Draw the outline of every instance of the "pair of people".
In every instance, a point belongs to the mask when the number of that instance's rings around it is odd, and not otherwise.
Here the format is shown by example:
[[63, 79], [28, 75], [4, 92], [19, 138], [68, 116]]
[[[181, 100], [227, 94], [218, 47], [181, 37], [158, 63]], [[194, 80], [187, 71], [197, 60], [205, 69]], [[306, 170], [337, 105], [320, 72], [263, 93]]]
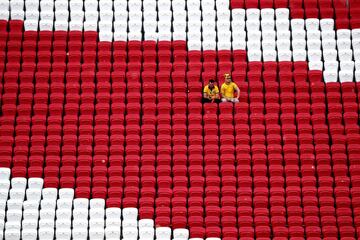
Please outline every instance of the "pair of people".
[[[221, 97], [222, 95], [221, 101], [224, 102], [232, 102], [234, 103], [239, 102], [240, 91], [237, 85], [233, 82], [230, 74], [225, 74], [224, 77], [225, 80], [221, 87]], [[219, 89], [218, 88], [215, 84], [215, 80], [211, 79], [208, 84], [204, 87], [203, 94], [203, 102], [206, 103], [219, 103], [220, 101]]]

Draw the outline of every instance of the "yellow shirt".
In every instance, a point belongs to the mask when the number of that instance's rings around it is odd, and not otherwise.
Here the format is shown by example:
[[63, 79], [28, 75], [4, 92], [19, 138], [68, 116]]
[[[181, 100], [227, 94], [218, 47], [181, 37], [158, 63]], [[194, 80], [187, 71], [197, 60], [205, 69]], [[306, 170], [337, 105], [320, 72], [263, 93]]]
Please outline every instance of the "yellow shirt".
[[219, 90], [217, 86], [214, 86], [213, 89], [210, 89], [207, 84], [204, 88], [203, 93], [206, 93], [207, 95], [212, 97], [212, 98], [216, 96], [218, 93], [219, 95]]
[[230, 98], [234, 98], [235, 89], [236, 90], [238, 90], [238, 86], [233, 82], [228, 83], [230, 84], [223, 83], [221, 87], [221, 93], [223, 97]]

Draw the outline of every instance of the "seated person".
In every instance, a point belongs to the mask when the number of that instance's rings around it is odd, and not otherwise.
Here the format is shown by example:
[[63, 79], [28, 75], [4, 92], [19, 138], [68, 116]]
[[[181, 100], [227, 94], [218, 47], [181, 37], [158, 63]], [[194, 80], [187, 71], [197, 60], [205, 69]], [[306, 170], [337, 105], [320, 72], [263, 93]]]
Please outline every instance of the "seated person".
[[216, 103], [220, 102], [219, 94], [219, 90], [217, 86], [215, 84], [215, 80], [211, 79], [210, 78], [208, 85], [205, 86], [203, 90], [203, 102], [206, 103], [211, 103], [216, 102]]
[[[240, 91], [237, 85], [233, 82], [230, 74], [226, 74], [224, 75], [225, 81], [221, 87], [222, 102], [232, 102], [234, 103], [239, 102]], [[236, 93], [236, 97], [235, 95]]]

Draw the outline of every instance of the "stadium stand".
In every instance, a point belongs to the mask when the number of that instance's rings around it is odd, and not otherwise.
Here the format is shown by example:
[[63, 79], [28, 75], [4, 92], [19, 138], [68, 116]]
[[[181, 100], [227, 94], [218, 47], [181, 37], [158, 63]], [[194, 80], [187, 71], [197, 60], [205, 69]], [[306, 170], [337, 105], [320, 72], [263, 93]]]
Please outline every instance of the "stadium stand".
[[[13, 240], [87, 239], [164, 240], [310, 239], [347, 240], [360, 238], [360, 140], [359, 125], [360, 69], [360, 1], [354, 0], [181, 0], [0, 0], [0, 239]], [[225, 73], [229, 73], [240, 89], [240, 103], [202, 104], [202, 88], [211, 79], [216, 79], [220, 87]]]

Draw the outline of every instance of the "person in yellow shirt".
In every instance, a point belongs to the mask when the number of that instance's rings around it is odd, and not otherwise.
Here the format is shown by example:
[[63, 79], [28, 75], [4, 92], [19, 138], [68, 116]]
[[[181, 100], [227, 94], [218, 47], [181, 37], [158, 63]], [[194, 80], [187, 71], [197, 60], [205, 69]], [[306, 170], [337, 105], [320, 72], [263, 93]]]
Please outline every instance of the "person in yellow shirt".
[[[224, 75], [225, 81], [221, 87], [222, 102], [231, 102], [235, 103], [239, 102], [240, 91], [237, 85], [233, 82], [230, 74], [226, 74]], [[236, 97], [235, 95], [236, 93]]]
[[208, 85], [205, 86], [203, 90], [203, 102], [206, 103], [211, 103], [216, 102], [216, 103], [220, 102], [219, 91], [218, 87], [215, 84], [215, 80], [211, 79], [208, 84]]

